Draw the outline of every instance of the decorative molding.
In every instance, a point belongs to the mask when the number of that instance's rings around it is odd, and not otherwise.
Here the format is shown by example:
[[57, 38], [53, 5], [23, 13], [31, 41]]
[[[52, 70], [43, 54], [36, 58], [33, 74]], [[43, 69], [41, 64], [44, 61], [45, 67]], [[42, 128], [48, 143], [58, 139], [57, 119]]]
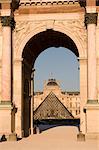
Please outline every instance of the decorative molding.
[[[79, 52], [81, 57], [86, 57], [87, 55], [86, 51], [87, 49], [86, 41], [87, 39], [87, 32], [85, 28], [83, 18], [82, 18], [78, 20], [73, 19], [61, 20], [54, 20], [56, 19], [48, 20], [44, 20], [40, 21], [42, 20], [32, 21], [33, 20], [27, 21], [26, 19], [23, 21], [17, 21], [16, 23], [16, 27], [14, 31], [14, 58], [18, 58], [20, 53], [19, 51], [21, 43], [20, 42], [20, 41], [24, 43], [23, 41], [29, 40], [28, 37], [28, 35], [32, 35], [33, 33], [33, 37], [36, 33], [37, 34], [42, 31], [45, 31], [50, 28], [56, 31], [58, 31], [68, 35], [68, 37], [71, 33], [71, 36], [70, 36], [73, 40], [73, 37], [77, 37], [74, 40], [74, 42], [78, 42], [79, 44], [79, 41], [82, 46], [81, 46], [78, 44], [79, 47]], [[80, 51], [81, 49], [80, 47], [82, 47], [83, 51]]]
[[87, 61], [87, 57], [79, 57], [76, 59], [83, 61]]
[[87, 104], [99, 104], [98, 100], [87, 100]]
[[59, 0], [35, 0], [37, 1], [33, 0], [35, 1], [31, 0], [33, 1], [29, 0], [25, 0], [27, 1], [20, 0], [20, 6], [27, 6], [31, 5], [29, 6], [42, 5], [67, 5], [71, 4], [69, 5], [74, 4], [79, 4], [79, 1], [81, 0], [63, 0], [65, 1]]
[[10, 101], [3, 101], [5, 100], [2, 101], [1, 99], [0, 104], [1, 105], [12, 105], [12, 102]]
[[94, 111], [99, 110], [99, 103], [94, 104], [96, 103], [92, 104], [87, 103], [84, 108], [85, 110], [86, 108], [86, 114], [87, 112], [87, 111], [92, 110], [96, 110]]
[[86, 0], [79, 0], [79, 3], [81, 7], [85, 7], [86, 5]]
[[86, 58], [80, 58], [78, 59], [80, 64], [87, 65], [87, 63], [88, 59]]
[[10, 26], [13, 30], [15, 27], [15, 23], [16, 25], [14, 18], [15, 17], [7, 16], [2, 16], [1, 18], [1, 22], [2, 26]]
[[12, 102], [10, 101], [0, 101], [0, 110], [12, 110], [13, 106], [12, 108]]
[[85, 16], [85, 26], [87, 26], [89, 24], [96, 24], [97, 26], [97, 23], [98, 13], [86, 13]]
[[22, 63], [23, 59], [23, 58], [19, 59], [15, 59], [14, 62], [15, 64], [20, 63]]

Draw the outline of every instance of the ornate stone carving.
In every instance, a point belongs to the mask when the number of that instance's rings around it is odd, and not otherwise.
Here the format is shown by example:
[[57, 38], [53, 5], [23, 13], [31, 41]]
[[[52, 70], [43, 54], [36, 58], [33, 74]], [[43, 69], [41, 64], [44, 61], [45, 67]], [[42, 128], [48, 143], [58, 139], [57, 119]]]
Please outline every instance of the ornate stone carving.
[[83, 18], [82, 18], [78, 20], [73, 19], [63, 20], [65, 21], [61, 20], [49, 20], [43, 21], [45, 20], [39, 21], [40, 20], [36, 21], [26, 21], [28, 20], [21, 21], [17, 21], [16, 23], [16, 27], [14, 31], [14, 46], [15, 44], [14, 49], [15, 47], [14, 56], [16, 57], [19, 51], [20, 43], [20, 41], [24, 41], [24, 40], [27, 36], [29, 34], [33, 32], [34, 30], [34, 33], [38, 32], [38, 31], [43, 29], [46, 30], [50, 28], [51, 29], [58, 31], [58, 26], [60, 29], [60, 30], [64, 29], [63, 33], [64, 31], [64, 34], [66, 29], [66, 32], [71, 32], [72, 29], [72, 32], [73, 36], [77, 38], [80, 42], [84, 50], [83, 52], [83, 56], [86, 56], [86, 51], [87, 47], [86, 43], [87, 37], [87, 31], [85, 29]]
[[16, 9], [18, 9], [20, 0], [12, 0], [12, 8], [15, 12]]
[[14, 17], [8, 16], [2, 16], [1, 19], [2, 26], [10, 26], [13, 30], [15, 27], [15, 22]]
[[72, 30], [73, 33], [80, 41], [82, 43], [83, 49], [86, 49], [87, 45], [86, 47], [87, 33], [85, 29], [83, 19], [78, 19], [80, 20], [70, 20], [61, 22], [62, 25], [63, 23], [65, 29], [66, 27], [70, 32]]
[[85, 7], [86, 5], [86, 0], [79, 0], [79, 3], [81, 7]]
[[61, 0], [35, 0], [37, 1], [33, 0], [35, 1], [28, 0], [22, 1], [24, 0], [20, 0], [20, 6], [23, 5], [25, 6], [32, 5], [30, 6], [34, 5], [32, 6], [37, 5], [35, 6], [40, 5], [61, 5], [59, 4], [63, 5], [67, 5], [71, 4], [69, 5], [74, 4], [75, 5], [76, 4], [80, 2], [78, 1], [84, 1], [82, 0], [63, 0], [65, 1]]
[[85, 25], [87, 26], [89, 24], [96, 24], [97, 26], [97, 21], [98, 13], [86, 13], [85, 16]]
[[28, 34], [32, 32], [33, 29], [35, 31], [36, 28], [39, 28], [40, 24], [43, 28], [44, 24], [46, 27], [45, 22], [39, 21], [34, 21], [36, 22], [32, 21], [26, 21], [28, 20], [24, 21], [20, 21], [16, 22], [16, 27], [14, 31], [14, 35], [15, 49], [19, 49], [18, 48], [20, 45], [20, 39], [25, 39], [25, 38]]

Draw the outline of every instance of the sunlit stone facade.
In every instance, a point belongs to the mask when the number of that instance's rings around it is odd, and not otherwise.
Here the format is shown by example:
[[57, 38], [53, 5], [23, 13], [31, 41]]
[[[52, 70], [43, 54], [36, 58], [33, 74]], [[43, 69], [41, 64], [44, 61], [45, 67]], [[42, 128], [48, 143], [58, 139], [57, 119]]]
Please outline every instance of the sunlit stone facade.
[[[47, 48], [52, 47], [64, 47], [69, 49], [78, 57], [80, 66], [80, 107], [80, 130], [85, 134], [86, 138], [90, 137], [99, 139], [99, 74], [99, 0], [68, 0], [64, 1], [52, 0], [48, 1], [42, 0], [0, 0], [0, 65], [0, 135], [4, 134], [8, 136], [13, 133], [17, 133], [18, 137], [22, 137], [26, 134], [27, 136], [30, 135], [30, 130], [32, 134], [33, 127], [32, 120], [32, 99], [34, 92], [34, 88], [31, 83], [34, 81], [34, 77], [31, 78], [35, 61], [38, 56], [42, 52]], [[63, 94], [57, 85], [56, 97], [61, 92], [59, 99], [63, 101], [67, 97], [68, 93]], [[71, 105], [73, 106], [77, 99], [73, 100]], [[65, 104], [69, 110], [69, 105]], [[71, 112], [74, 113], [72, 108]], [[73, 95], [70, 97], [73, 99]], [[47, 96], [46, 94], [44, 98]]]

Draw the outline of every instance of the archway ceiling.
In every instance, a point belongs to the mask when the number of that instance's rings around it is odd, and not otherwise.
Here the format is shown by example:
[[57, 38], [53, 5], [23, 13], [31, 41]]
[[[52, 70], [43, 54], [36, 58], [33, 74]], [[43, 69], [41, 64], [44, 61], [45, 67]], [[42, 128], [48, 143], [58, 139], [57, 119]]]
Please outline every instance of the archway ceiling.
[[22, 56], [29, 64], [33, 65], [36, 59], [41, 52], [48, 48], [53, 47], [64, 47], [70, 49], [78, 58], [79, 56], [78, 50], [75, 44], [71, 38], [64, 34], [60, 32], [51, 30], [47, 30], [47, 31], [42, 32], [34, 36], [29, 40], [24, 48]]

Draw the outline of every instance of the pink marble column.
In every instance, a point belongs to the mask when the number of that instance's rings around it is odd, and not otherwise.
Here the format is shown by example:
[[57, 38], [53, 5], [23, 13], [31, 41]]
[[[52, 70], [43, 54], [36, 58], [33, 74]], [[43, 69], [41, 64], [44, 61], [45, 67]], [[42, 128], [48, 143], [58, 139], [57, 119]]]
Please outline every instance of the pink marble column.
[[96, 103], [97, 101], [97, 92], [96, 77], [96, 31], [97, 17], [97, 13], [86, 13], [86, 19], [85, 21], [87, 29], [88, 41], [88, 103]]
[[96, 29], [96, 25], [94, 24], [90, 24], [87, 26], [88, 36], [88, 100], [95, 100], [97, 99], [96, 88], [97, 90], [96, 81], [96, 37], [95, 39], [96, 35], [95, 36]]
[[11, 27], [9, 26], [3, 26], [2, 30], [3, 38], [3, 44], [2, 59], [2, 101], [11, 101]]
[[14, 28], [15, 23], [14, 19], [11, 15], [11, 10], [9, 9], [7, 10], [2, 10], [1, 12], [2, 18], [1, 16], [2, 31], [2, 35], [3, 39], [2, 44], [3, 42], [2, 57], [2, 101], [4, 102], [11, 101], [11, 58], [12, 58], [11, 54], [12, 44], [11, 46], [12, 42], [11, 44], [12, 40], [11, 42], [12, 38], [11, 40], [12, 29]]

